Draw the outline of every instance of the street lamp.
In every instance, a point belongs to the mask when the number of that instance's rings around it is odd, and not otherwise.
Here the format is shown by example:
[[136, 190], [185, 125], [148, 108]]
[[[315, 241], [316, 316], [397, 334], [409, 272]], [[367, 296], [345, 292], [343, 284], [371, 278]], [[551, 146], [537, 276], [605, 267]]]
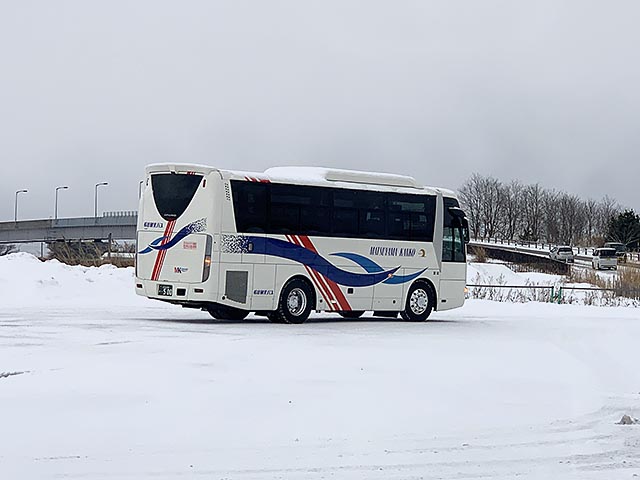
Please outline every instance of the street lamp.
[[58, 217], [58, 194], [59, 190], [63, 189], [67, 189], [70, 187], [66, 186], [57, 186], [55, 190], [55, 198], [54, 217], [56, 221]]
[[102, 183], [98, 183], [95, 185], [94, 204], [94, 217], [97, 218], [98, 214], [98, 187], [103, 186], [107, 186], [109, 182], [100, 182]]
[[21, 193], [26, 193], [29, 191], [25, 189], [23, 189], [15, 192], [15, 204], [14, 221], [17, 222], [18, 210], [18, 195]]

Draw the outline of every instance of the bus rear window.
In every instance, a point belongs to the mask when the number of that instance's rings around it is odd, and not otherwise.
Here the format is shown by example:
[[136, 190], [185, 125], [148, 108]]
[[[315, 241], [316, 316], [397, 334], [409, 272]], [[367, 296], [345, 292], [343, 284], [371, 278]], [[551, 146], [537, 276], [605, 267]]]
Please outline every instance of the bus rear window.
[[153, 195], [156, 207], [162, 218], [168, 221], [175, 220], [183, 214], [194, 196], [203, 177], [200, 175], [191, 175], [171, 173], [165, 174], [154, 174], [151, 178]]

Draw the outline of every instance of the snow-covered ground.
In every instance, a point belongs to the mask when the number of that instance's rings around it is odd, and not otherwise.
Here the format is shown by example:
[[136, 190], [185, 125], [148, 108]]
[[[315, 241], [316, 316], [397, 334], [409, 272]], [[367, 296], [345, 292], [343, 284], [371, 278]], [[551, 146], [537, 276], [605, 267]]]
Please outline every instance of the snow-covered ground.
[[257, 316], [242, 322], [215, 322], [206, 314], [149, 301], [132, 294], [132, 269], [68, 267], [54, 262], [41, 263], [21, 254], [0, 259], [0, 478], [166, 479], [183, 478], [230, 479], [316, 479], [521, 478], [630, 479], [640, 474], [640, 425], [616, 425], [624, 413], [640, 418], [640, 320], [637, 309], [468, 301], [463, 309], [433, 314], [433, 321], [420, 324], [369, 318], [349, 322], [328, 314], [316, 315], [305, 325], [274, 325]]

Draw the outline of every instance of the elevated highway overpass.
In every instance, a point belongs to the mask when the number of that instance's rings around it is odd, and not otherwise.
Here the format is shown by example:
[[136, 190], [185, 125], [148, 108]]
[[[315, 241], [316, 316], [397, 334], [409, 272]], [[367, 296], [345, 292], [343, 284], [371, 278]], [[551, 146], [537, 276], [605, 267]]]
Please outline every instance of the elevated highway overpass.
[[0, 244], [11, 244], [65, 241], [118, 240], [135, 240], [136, 232], [137, 212], [109, 212], [100, 217], [89, 217], [69, 218], [0, 222]]

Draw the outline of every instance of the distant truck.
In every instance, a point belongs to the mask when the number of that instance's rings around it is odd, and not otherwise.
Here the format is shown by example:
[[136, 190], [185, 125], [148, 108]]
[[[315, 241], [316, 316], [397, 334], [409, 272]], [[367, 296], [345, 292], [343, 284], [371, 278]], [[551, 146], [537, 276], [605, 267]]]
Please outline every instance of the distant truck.
[[615, 249], [618, 262], [622, 262], [622, 263], [626, 262], [626, 257], [627, 249], [625, 244], [618, 242], [607, 242], [604, 244], [604, 248], [611, 248]]

